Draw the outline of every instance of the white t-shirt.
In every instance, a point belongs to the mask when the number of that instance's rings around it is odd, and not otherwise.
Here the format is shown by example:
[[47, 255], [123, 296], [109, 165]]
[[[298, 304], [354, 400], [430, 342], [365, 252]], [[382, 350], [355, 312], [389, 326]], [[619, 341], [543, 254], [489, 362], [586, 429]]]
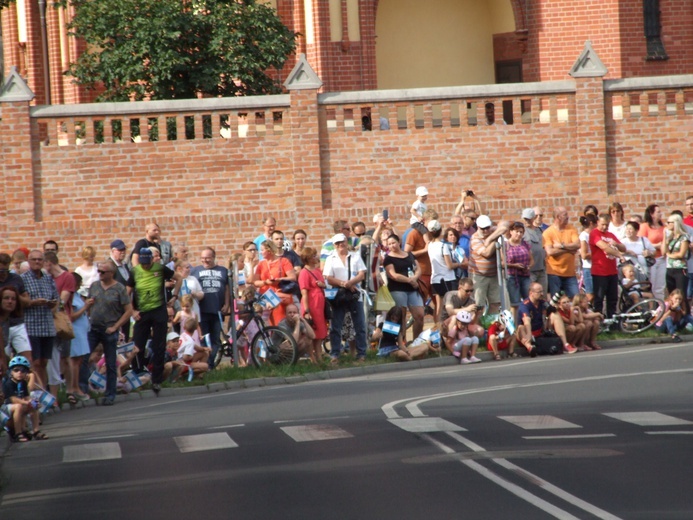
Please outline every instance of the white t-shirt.
[[[199, 281], [196, 277], [191, 275], [185, 279], [184, 279], [181, 285], [179, 297], [177, 302], [180, 302], [180, 297], [186, 294], [192, 294], [202, 292], [203, 290]], [[200, 309], [199, 304], [197, 299], [193, 295], [193, 310], [199, 322], [200, 319]]]
[[444, 280], [449, 281], [455, 281], [455, 273], [453, 269], [448, 268], [444, 258], [446, 256], [452, 260], [452, 251], [449, 244], [436, 240], [437, 241], [430, 242], [428, 248], [428, 254], [430, 259], [432, 271], [431, 279], [431, 283], [439, 283]]
[[655, 253], [655, 249], [651, 242], [645, 237], [637, 237], [636, 240], [632, 241], [627, 238], [622, 239], [621, 241], [628, 251], [635, 253], [636, 257], [629, 255], [626, 258], [637, 264], [640, 268], [641, 272], [648, 273], [649, 271], [645, 258], [642, 254], [646, 249]]
[[187, 332], [183, 332], [180, 337], [180, 345], [178, 351], [178, 356], [181, 360], [185, 356], [193, 356], [195, 353], [195, 342], [191, 336]]
[[[366, 267], [361, 257], [359, 252], [349, 252], [349, 256], [347, 258], [347, 263], [343, 263], [337, 252], [333, 250], [327, 257], [323, 269], [323, 275], [326, 280], [328, 275], [342, 281], [346, 281], [358, 275], [360, 271], [366, 271]], [[348, 267], [349, 262], [351, 267], [351, 273], [348, 273]]]
[[92, 265], [92, 268], [89, 270], [81, 266], [77, 267], [74, 271], [82, 277], [82, 284], [80, 288], [89, 288], [94, 282], [99, 281], [98, 269], [96, 265]]
[[427, 209], [426, 203], [420, 201], [417, 199], [412, 205], [411, 209], [420, 216], [418, 218], [412, 214], [410, 220], [410, 224], [415, 224], [416, 222], [420, 222], [421, 218], [423, 214]]
[[[581, 243], [584, 242], [588, 244], [588, 250], [590, 249], [589, 246], [589, 232], [585, 230], [586, 231], [582, 231], [579, 235], [579, 239]], [[581, 264], [583, 268], [587, 268], [591, 269], [592, 264], [591, 259], [581, 259]]]
[[609, 222], [608, 231], [612, 233], [622, 242], [626, 235], [626, 226], [627, 222], [625, 220], [622, 225], [616, 226], [613, 222]]

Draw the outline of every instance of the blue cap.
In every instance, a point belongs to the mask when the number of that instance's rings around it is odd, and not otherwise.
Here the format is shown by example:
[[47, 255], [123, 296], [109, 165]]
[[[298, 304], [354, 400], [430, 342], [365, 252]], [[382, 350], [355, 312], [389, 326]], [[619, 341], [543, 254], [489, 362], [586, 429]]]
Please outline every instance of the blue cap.
[[118, 251], [126, 250], [126, 246], [124, 242], [120, 239], [116, 239], [110, 244], [110, 248], [120, 250]]
[[139, 251], [139, 263], [146, 264], [148, 264], [152, 262], [153, 256], [151, 250], [148, 248], [141, 248]]

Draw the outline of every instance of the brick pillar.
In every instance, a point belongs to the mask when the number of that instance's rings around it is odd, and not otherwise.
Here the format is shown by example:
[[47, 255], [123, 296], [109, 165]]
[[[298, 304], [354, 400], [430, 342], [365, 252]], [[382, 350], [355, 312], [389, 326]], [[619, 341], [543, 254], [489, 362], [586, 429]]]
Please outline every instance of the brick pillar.
[[34, 179], [34, 145], [38, 146], [38, 140], [33, 138], [30, 114], [30, 101], [35, 97], [19, 74], [16, 67], [12, 67], [8, 79], [0, 91], [0, 161], [2, 176], [0, 183], [0, 194], [3, 198], [4, 202], [0, 220], [4, 226], [2, 235], [7, 239], [10, 233], [16, 226], [35, 222]]
[[322, 200], [320, 155], [320, 131], [318, 103], [318, 91], [322, 85], [322, 82], [308, 63], [305, 54], [301, 54], [294, 68], [290, 73], [284, 85], [290, 93], [290, 132], [292, 144], [293, 181], [295, 204], [300, 216], [299, 221], [304, 221], [311, 227], [320, 216], [317, 212], [313, 215], [303, 214], [307, 209], [316, 206], [316, 201]]
[[576, 80], [575, 114], [578, 161], [579, 190], [578, 199], [583, 200], [606, 197], [608, 188], [608, 177], [605, 108], [604, 83], [603, 78], [608, 71], [592, 48], [591, 43], [587, 41], [583, 51], [571, 69], [570, 74]]

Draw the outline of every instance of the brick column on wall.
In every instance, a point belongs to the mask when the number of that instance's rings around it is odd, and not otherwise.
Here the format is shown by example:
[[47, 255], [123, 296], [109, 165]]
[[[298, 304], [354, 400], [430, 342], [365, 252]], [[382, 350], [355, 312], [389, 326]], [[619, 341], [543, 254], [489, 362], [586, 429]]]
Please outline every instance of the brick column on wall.
[[2, 176], [0, 191], [4, 201], [0, 221], [2, 228], [2, 236], [6, 239], [10, 230], [35, 223], [35, 214], [33, 172], [33, 142], [30, 115], [30, 103], [34, 95], [20, 75], [16, 67], [12, 67], [7, 80], [0, 91], [0, 161]]
[[576, 85], [575, 107], [576, 121], [576, 135], [578, 158], [579, 191], [578, 198], [582, 200], [607, 197], [608, 181], [605, 102], [603, 78], [608, 71], [592, 48], [591, 42], [587, 41], [583, 51], [571, 69], [569, 74], [575, 79]]
[[293, 181], [295, 204], [298, 222], [304, 222], [309, 226], [313, 226], [321, 215], [322, 203], [320, 154], [320, 136], [318, 102], [318, 90], [322, 86], [322, 82], [308, 62], [305, 54], [300, 54], [297, 62], [284, 84], [290, 94], [290, 133], [292, 145]]

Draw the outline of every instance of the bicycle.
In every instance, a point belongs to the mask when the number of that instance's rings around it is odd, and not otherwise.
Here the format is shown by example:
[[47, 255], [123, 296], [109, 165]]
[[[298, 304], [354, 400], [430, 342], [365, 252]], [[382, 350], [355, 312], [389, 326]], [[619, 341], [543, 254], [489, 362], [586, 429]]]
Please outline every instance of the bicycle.
[[602, 321], [600, 329], [600, 333], [608, 331], [614, 325], [618, 325], [621, 332], [628, 334], [636, 334], [644, 331], [654, 326], [664, 313], [665, 307], [664, 302], [655, 298], [649, 298], [641, 301], [630, 307], [624, 312], [614, 314], [611, 318], [607, 318]]
[[[240, 327], [237, 331], [236, 339], [242, 335], [251, 322], [257, 325], [258, 331], [250, 341], [250, 360], [258, 367], [269, 364], [282, 365], [294, 365], [298, 359], [298, 346], [293, 336], [286, 330], [281, 327], [266, 325], [262, 317], [264, 309], [258, 299], [242, 304], [246, 308], [238, 312]], [[220, 362], [224, 355], [233, 358], [233, 346], [230, 335], [222, 331], [226, 339], [217, 353], [215, 360], [215, 366]]]

